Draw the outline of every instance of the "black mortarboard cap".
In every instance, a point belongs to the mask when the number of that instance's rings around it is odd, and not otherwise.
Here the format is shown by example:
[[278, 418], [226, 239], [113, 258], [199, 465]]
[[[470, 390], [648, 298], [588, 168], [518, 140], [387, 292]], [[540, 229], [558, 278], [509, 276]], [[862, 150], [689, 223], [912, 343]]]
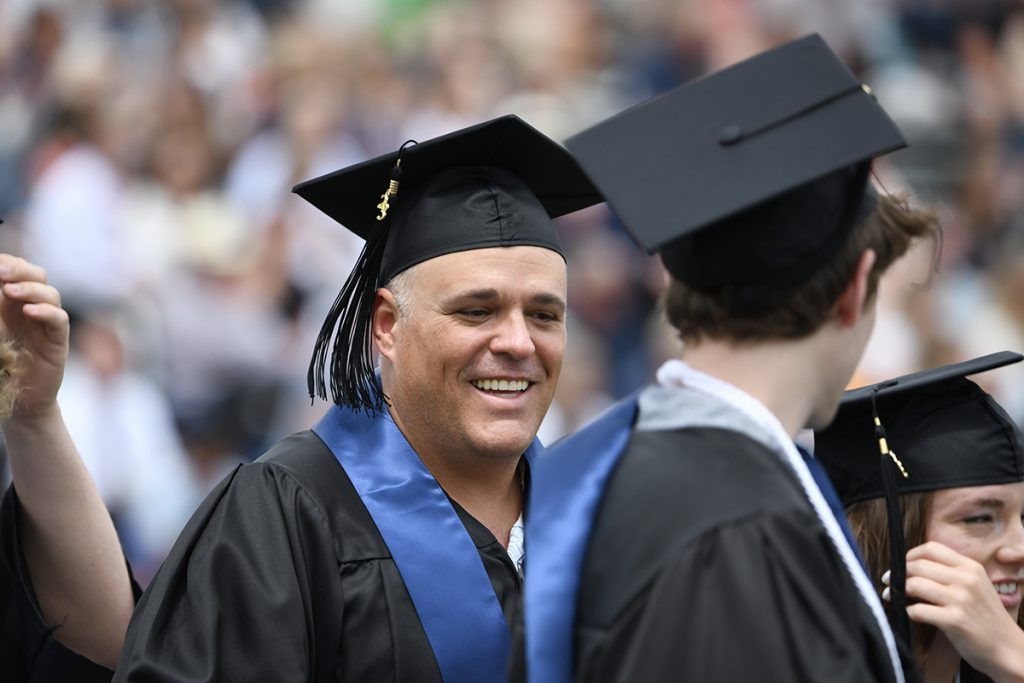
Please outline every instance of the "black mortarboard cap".
[[328, 315], [316, 343], [308, 375], [310, 394], [326, 398], [324, 369], [330, 354], [331, 397], [336, 404], [372, 411], [382, 409], [384, 397], [374, 376], [370, 332], [375, 292], [397, 274], [421, 262], [448, 253], [499, 246], [533, 245], [563, 253], [551, 219], [602, 201], [600, 195], [565, 148], [511, 114], [419, 143], [407, 142], [399, 150], [299, 184], [292, 190], [367, 242]]
[[846, 392], [834, 420], [828, 428], [815, 434], [815, 449], [845, 505], [883, 496], [884, 490], [874, 420], [876, 414], [884, 428], [888, 446], [903, 464], [908, 476], [898, 476], [897, 485], [900, 493], [1003, 483], [1024, 480], [1024, 449], [1019, 428], [991, 396], [965, 377], [1021, 361], [1024, 355], [1003, 351], [960, 363], [927, 370]]
[[902, 637], [909, 640], [909, 625], [905, 612], [905, 541], [897, 494], [1024, 481], [1024, 445], [1021, 430], [991, 396], [965, 377], [1024, 360], [1021, 354], [1006, 351], [955, 364], [931, 369], [846, 392], [831, 426], [815, 434], [815, 455], [820, 459], [844, 504], [885, 497], [889, 519], [892, 599]]
[[809, 277], [842, 246], [851, 226], [871, 208], [863, 206], [871, 158], [906, 145], [901, 133], [874, 98], [818, 35], [811, 35], [763, 53], [633, 107], [573, 137], [566, 143], [640, 246], [651, 253], [659, 251], [670, 273], [703, 292], [729, 285], [795, 285]]

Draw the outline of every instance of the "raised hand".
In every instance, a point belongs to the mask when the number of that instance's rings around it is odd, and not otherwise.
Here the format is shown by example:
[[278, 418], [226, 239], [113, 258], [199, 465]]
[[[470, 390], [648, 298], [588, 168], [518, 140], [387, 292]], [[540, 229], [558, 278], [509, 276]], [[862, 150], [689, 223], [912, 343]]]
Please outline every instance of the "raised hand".
[[941, 630], [959, 653], [971, 666], [997, 680], [1022, 680], [1017, 676], [1024, 676], [1024, 633], [1002, 604], [984, 566], [941, 543], [932, 541], [913, 548], [907, 553], [907, 594], [910, 601], [907, 611], [913, 621], [932, 625]]
[[13, 374], [19, 393], [15, 405], [15, 418], [31, 418], [54, 410], [56, 406], [56, 395], [63, 377], [64, 368], [68, 353], [69, 326], [68, 315], [61, 307], [59, 291], [47, 284], [44, 269], [21, 258], [6, 254], [0, 254], [0, 337], [11, 340], [21, 352], [18, 361], [18, 371]]

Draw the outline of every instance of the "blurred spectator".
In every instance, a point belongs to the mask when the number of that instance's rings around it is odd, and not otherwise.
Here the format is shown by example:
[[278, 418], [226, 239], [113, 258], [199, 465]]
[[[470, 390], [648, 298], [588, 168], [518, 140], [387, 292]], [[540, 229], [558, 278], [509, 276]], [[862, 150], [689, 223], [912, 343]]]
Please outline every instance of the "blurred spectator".
[[122, 190], [122, 179], [113, 163], [95, 141], [93, 113], [70, 106], [55, 112], [52, 130], [35, 154], [32, 181], [25, 212], [24, 251], [28, 259], [45, 265], [52, 283], [64, 292], [66, 300], [72, 303], [110, 300], [125, 297], [132, 287], [131, 266], [118, 229], [117, 212]]

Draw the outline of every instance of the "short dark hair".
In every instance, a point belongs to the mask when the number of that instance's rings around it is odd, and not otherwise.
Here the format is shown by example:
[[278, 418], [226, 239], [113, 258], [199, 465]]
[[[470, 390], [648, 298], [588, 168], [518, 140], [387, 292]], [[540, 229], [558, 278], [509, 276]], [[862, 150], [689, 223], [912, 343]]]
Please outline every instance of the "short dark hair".
[[940, 232], [937, 216], [933, 211], [911, 207], [908, 197], [880, 196], [871, 214], [854, 228], [846, 243], [832, 260], [798, 286], [767, 291], [758, 285], [725, 286], [712, 292], [698, 291], [672, 276], [662, 302], [665, 315], [685, 343], [705, 338], [745, 342], [802, 338], [814, 333], [826, 320], [836, 301], [849, 282], [863, 253], [871, 248], [877, 255], [869, 280], [869, 298], [874, 295], [880, 275], [908, 250], [915, 238], [930, 237], [938, 243]]

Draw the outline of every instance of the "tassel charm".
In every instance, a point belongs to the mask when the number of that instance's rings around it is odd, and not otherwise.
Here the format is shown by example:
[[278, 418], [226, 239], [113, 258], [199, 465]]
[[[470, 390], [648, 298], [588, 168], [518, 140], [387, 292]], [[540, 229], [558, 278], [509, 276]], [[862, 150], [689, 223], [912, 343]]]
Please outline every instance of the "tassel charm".
[[390, 207], [390, 198], [398, 195], [399, 180], [394, 177], [397, 171], [400, 178], [400, 168], [401, 158], [396, 163], [396, 165], [392, 172], [392, 178], [387, 189], [381, 196], [381, 202], [375, 206], [380, 211], [376, 217], [376, 221], [383, 221]]
[[887, 455], [888, 455], [896, 465], [904, 478], [909, 478], [909, 475], [902, 463], [899, 459], [894, 452], [890, 451]]
[[401, 167], [402, 157], [408, 147], [417, 144], [415, 140], [407, 140], [399, 149], [397, 158], [394, 166], [391, 170], [389, 183], [387, 188], [384, 193], [380, 196], [381, 201], [376, 206], [379, 212], [375, 219], [378, 221], [384, 221], [390, 208], [390, 200], [398, 194], [399, 184], [402, 177], [402, 171]]
[[904, 478], [910, 477], [902, 463], [893, 451], [889, 450], [884, 428], [881, 424], [879, 417], [876, 415], [874, 418], [876, 436], [878, 439], [880, 452], [883, 457], [888, 456], [898, 468]]

